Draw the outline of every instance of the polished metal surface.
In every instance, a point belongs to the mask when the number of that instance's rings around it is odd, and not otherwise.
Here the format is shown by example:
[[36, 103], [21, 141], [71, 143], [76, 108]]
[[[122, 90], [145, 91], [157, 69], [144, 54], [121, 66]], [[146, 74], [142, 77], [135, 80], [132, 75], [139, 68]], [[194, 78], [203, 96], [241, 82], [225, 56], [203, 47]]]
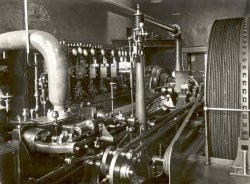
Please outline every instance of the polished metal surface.
[[139, 57], [136, 62], [136, 117], [137, 117], [140, 124], [142, 124], [144, 132], [145, 131], [147, 130], [147, 123], [146, 106], [146, 102], [145, 85], [144, 68], [144, 56], [139, 56]]
[[175, 41], [176, 55], [176, 60], [175, 71], [183, 71], [182, 55], [181, 42], [181, 36], [179, 35], [175, 37]]
[[147, 131], [148, 127], [147, 117], [146, 110], [146, 106], [145, 75], [145, 70], [144, 72], [145, 67], [144, 52], [143, 54], [144, 45], [144, 41], [146, 37], [148, 34], [144, 29], [145, 29], [144, 24], [144, 16], [140, 11], [139, 6], [138, 4], [136, 13], [134, 15], [134, 23], [132, 40], [133, 42], [133, 58], [135, 63], [136, 75], [136, 91], [135, 98], [136, 104], [136, 117], [138, 120], [140, 127], [139, 133], [141, 134], [142, 131]]
[[226, 108], [221, 108], [209, 107], [205, 107], [205, 110], [214, 111], [227, 111], [231, 112], [229, 111], [236, 112], [250, 112], [250, 109], [240, 109]]
[[37, 152], [43, 153], [60, 154], [73, 154], [77, 152], [79, 150], [76, 150], [76, 144], [75, 142], [71, 143], [57, 144], [59, 143], [46, 143], [39, 141], [34, 141], [34, 151]]

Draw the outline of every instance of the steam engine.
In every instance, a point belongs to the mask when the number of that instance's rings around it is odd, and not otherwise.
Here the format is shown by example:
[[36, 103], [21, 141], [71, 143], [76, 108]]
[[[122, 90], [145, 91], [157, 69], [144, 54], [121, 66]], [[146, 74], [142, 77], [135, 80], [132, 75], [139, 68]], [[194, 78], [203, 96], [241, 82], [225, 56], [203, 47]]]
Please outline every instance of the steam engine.
[[[15, 118], [11, 115], [11, 109], [13, 96], [8, 92], [8, 83], [3, 83], [7, 70], [7, 66], [1, 67], [0, 74], [1, 83], [0, 90], [0, 183], [6, 184], [11, 183], [106, 183], [114, 184], [125, 183], [169, 183], [182, 183], [180, 168], [185, 169], [186, 161], [191, 159], [190, 153], [204, 160], [207, 165], [211, 163], [211, 157], [223, 159], [235, 159], [230, 175], [249, 176], [249, 157], [248, 86], [248, 30], [248, 19], [220, 20], [214, 23], [211, 33], [209, 47], [207, 54], [208, 58], [203, 82], [198, 83], [188, 71], [184, 71], [181, 56], [181, 32], [178, 25], [162, 26], [172, 35], [175, 41], [176, 58], [174, 76], [169, 75], [162, 67], [155, 65], [145, 67], [144, 59], [145, 55], [144, 48], [148, 33], [145, 29], [144, 17], [138, 8], [134, 16], [135, 21], [131, 37], [128, 38], [129, 48], [104, 48], [100, 45], [93, 45], [80, 42], [68, 41], [59, 41], [52, 35], [45, 32], [34, 30], [29, 30], [29, 42], [32, 49], [33, 63], [27, 63], [34, 70], [32, 85], [34, 92], [33, 99], [30, 106], [25, 104], [22, 113]], [[25, 49], [26, 45], [26, 31], [16, 31], [0, 34], [0, 48], [3, 52], [2, 59], [6, 59], [7, 50]], [[225, 43], [219, 44], [215, 43], [218, 37], [222, 36], [223, 25], [235, 25], [235, 31], [239, 38], [235, 39], [232, 33], [228, 32], [230, 39], [241, 47], [242, 51], [234, 50]], [[234, 72], [233, 76], [227, 73], [217, 74], [217, 69], [223, 67], [232, 72], [236, 67], [241, 72]], [[215, 52], [218, 48], [222, 49], [223, 56]], [[241, 85], [241, 91], [232, 88], [236, 85]], [[230, 64], [223, 60], [226, 56], [230, 58]], [[221, 132], [226, 136], [226, 140], [220, 137]], [[121, 104], [118, 99], [124, 99], [125, 103]], [[236, 78], [236, 83], [230, 83]], [[212, 92], [206, 89], [213, 89]]]

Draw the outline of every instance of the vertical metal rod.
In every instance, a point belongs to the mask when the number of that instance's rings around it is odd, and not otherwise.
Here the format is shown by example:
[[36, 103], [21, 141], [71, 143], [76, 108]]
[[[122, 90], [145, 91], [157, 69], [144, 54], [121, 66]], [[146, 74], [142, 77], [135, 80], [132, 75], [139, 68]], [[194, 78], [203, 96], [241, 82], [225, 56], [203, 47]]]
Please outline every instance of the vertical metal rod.
[[38, 64], [37, 57], [38, 53], [34, 53], [34, 59], [35, 75], [34, 85], [35, 87], [35, 94], [34, 92], [35, 101], [36, 105], [35, 103], [35, 110], [36, 118], [38, 118], [39, 104], [39, 98], [38, 85], [39, 87], [38, 78]]
[[247, 173], [247, 151], [246, 150], [242, 150], [242, 155], [243, 169], [243, 175], [245, 175], [246, 177]]
[[205, 68], [204, 85], [204, 103], [205, 119], [205, 164], [208, 165], [210, 164], [209, 150], [209, 146], [208, 129], [208, 117], [207, 100], [207, 54], [205, 54]]
[[17, 164], [18, 165], [17, 168], [18, 166], [17, 171], [18, 169], [17, 178], [17, 184], [21, 184], [22, 183], [21, 168], [21, 141], [22, 143], [21, 134], [21, 125], [18, 125], [17, 129], [18, 128], [19, 145], [18, 153]]
[[22, 1], [24, 2], [24, 27], [26, 34], [26, 50], [25, 67], [25, 71], [24, 76], [25, 84], [24, 82], [25, 88], [24, 87], [25, 91], [25, 107], [28, 108], [29, 108], [29, 99], [28, 101], [29, 96], [28, 87], [29, 89], [28, 84], [27, 68], [27, 64], [29, 64], [29, 55], [30, 49], [29, 40], [29, 36], [28, 19], [28, 11], [27, 0]]
[[6, 57], [6, 51], [3, 51], [2, 54], [2, 59], [6, 59], [7, 55]]
[[43, 116], [46, 117], [46, 104], [43, 104]]
[[133, 95], [134, 97], [133, 90], [133, 56], [132, 51], [131, 38], [129, 38], [129, 48], [130, 64], [131, 65], [130, 72], [130, 81], [131, 97], [131, 101], [132, 107], [131, 106], [132, 110], [131, 108], [132, 112], [132, 118], [134, 115], [134, 104]]
[[13, 97], [11, 96], [7, 93], [6, 94], [6, 99], [4, 100], [5, 102], [6, 113], [7, 123], [8, 125], [10, 123], [11, 111], [10, 101], [10, 97]]
[[114, 112], [114, 92], [113, 85], [116, 84], [112, 82], [110, 83], [111, 87], [111, 111], [113, 115]]
[[24, 0], [24, 9], [25, 23], [26, 38], [26, 48], [27, 60], [29, 55], [30, 50], [29, 39], [29, 34], [28, 19], [28, 13], [27, 0]]

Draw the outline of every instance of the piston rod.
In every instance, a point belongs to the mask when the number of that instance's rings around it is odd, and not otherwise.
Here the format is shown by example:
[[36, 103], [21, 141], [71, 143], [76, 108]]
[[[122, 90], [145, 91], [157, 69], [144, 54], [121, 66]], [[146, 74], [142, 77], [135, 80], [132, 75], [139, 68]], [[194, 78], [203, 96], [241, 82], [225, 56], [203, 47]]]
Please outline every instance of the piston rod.
[[151, 136], [164, 125], [169, 121], [176, 117], [176, 116], [181, 114], [186, 110], [190, 108], [193, 104], [193, 102], [191, 102], [189, 103], [184, 105], [178, 109], [161, 118], [155, 121], [160, 122], [160, 123], [155, 126], [151, 129], [144, 133], [140, 136], [136, 138], [132, 141], [129, 143], [123, 148], [124, 150], [129, 149], [135, 144], [150, 136]]
[[219, 108], [211, 107], [207, 107], [205, 108], [204, 106], [204, 110], [220, 111], [225, 111], [240, 112], [250, 112], [250, 109], [241, 109], [227, 108]]

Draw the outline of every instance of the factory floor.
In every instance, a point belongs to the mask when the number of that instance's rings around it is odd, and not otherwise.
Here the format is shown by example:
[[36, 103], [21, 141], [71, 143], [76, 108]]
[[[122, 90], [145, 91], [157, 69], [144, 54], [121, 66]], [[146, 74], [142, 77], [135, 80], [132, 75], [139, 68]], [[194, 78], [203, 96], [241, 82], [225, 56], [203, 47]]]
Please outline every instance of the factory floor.
[[234, 176], [230, 176], [229, 174], [231, 167], [230, 165], [222, 165], [218, 164], [206, 165], [203, 163], [199, 161], [193, 162], [195, 161], [187, 161], [187, 165], [183, 168], [182, 172], [177, 174], [177, 176], [171, 184], [176, 183], [183, 184], [181, 183], [192, 184], [249, 184], [250, 182], [250, 178], [244, 177]]
[[[232, 176], [229, 174], [233, 163], [233, 160], [220, 159], [216, 158], [211, 158], [211, 165], [205, 165], [204, 160], [205, 160], [204, 156], [204, 134], [200, 134], [200, 135], [187, 151], [177, 156], [171, 164], [172, 171], [171, 171], [171, 184], [250, 184], [250, 177], [246, 177]], [[189, 150], [194, 150], [201, 145], [202, 149], [194, 154]], [[188, 157], [187, 155], [188, 152]]]

